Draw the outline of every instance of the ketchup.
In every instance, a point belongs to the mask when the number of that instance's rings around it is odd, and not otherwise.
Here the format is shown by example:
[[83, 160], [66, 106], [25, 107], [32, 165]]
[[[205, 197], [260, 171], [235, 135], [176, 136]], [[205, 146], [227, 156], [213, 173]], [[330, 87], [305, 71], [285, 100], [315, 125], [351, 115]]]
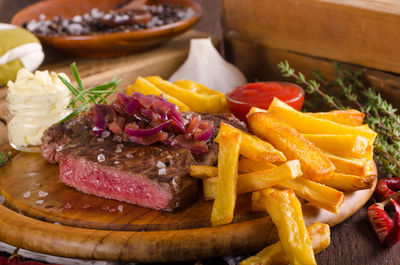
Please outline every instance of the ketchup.
[[241, 120], [246, 122], [246, 115], [249, 111], [251, 107], [256, 107], [264, 109], [268, 109], [268, 108], [274, 97], [276, 97], [299, 111], [304, 103], [304, 92], [302, 88], [296, 84], [285, 82], [256, 82], [254, 83], [250, 83], [236, 88], [227, 94], [227, 104], [231, 113]]

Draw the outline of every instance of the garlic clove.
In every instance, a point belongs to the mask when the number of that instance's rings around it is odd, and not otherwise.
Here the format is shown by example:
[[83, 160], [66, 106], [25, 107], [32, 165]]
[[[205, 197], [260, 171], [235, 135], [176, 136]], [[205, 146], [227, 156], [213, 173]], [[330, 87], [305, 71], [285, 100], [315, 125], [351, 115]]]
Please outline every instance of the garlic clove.
[[224, 60], [224, 59], [215, 48], [212, 43], [210, 38], [206, 38], [202, 39], [191, 39], [190, 46], [189, 56], [179, 69], [170, 77], [169, 81], [172, 82], [183, 79], [190, 80], [202, 84], [209, 88], [225, 93], [237, 87], [247, 83], [246, 77], [244, 75], [237, 67]]

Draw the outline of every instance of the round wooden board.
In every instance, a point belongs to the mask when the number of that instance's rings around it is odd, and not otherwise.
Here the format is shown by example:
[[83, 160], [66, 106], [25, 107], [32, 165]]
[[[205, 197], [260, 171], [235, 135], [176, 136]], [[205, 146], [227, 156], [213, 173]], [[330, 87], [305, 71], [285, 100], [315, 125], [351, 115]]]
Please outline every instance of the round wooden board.
[[[5, 199], [5, 205], [0, 206], [0, 240], [18, 247], [38, 252], [65, 257], [84, 259], [147, 262], [165, 262], [191, 260], [226, 255], [238, 255], [258, 250], [277, 240], [276, 228], [269, 217], [264, 213], [250, 213], [250, 195], [239, 196], [235, 210], [235, 216], [232, 224], [212, 228], [209, 221], [212, 206], [212, 202], [200, 199], [189, 207], [173, 212], [161, 212], [81, 193], [66, 186], [58, 180], [58, 166], [49, 164], [43, 160], [39, 154], [18, 153], [8, 165], [0, 170], [0, 190]], [[332, 226], [346, 219], [361, 208], [371, 196], [375, 188], [376, 180], [372, 189], [346, 194], [345, 201], [337, 215], [307, 204], [302, 207], [307, 224], [317, 221], [327, 223]]]

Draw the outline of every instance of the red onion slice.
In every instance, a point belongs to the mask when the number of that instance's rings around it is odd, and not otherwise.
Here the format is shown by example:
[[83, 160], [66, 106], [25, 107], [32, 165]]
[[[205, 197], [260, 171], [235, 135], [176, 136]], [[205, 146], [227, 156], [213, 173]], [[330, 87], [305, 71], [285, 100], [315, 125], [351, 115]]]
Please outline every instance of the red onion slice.
[[146, 119], [147, 117], [147, 120], [154, 121], [159, 119], [159, 116], [154, 112], [150, 109], [141, 109], [140, 112]]
[[118, 93], [117, 96], [117, 102], [124, 106], [126, 106], [129, 102], [129, 97], [126, 95], [122, 93]]
[[155, 112], [165, 114], [169, 117], [182, 133], [186, 132], [185, 131], [185, 121], [181, 115], [176, 105], [160, 98], [159, 98], [153, 101], [153, 107]]
[[185, 138], [191, 138], [194, 134], [194, 133], [199, 126], [201, 118], [199, 115], [194, 115], [190, 121], [187, 128], [185, 132]]
[[99, 105], [95, 105], [91, 112], [92, 113], [93, 121], [93, 125], [94, 125], [92, 129], [93, 134], [97, 135], [101, 135], [105, 130], [106, 124], [104, 117], [105, 118]]
[[158, 99], [159, 98], [153, 95], [144, 95], [138, 92], [134, 92], [131, 97], [139, 101], [142, 106], [146, 108], [150, 108], [153, 104], [154, 101]]
[[139, 101], [133, 98], [131, 98], [128, 103], [125, 107], [125, 111], [130, 115], [134, 114], [137, 109], [138, 109], [140, 105]]
[[152, 102], [153, 107], [156, 112], [159, 113], [163, 113], [167, 115], [174, 111], [178, 111], [178, 107], [174, 104], [167, 101], [161, 98], [158, 98]]
[[111, 131], [116, 134], [122, 133], [123, 131], [123, 130], [116, 121], [113, 121], [113, 122], [109, 124], [109, 127], [110, 131]]
[[140, 105], [139, 101], [136, 99], [132, 97], [128, 97], [127, 95], [120, 93], [117, 96], [117, 102], [124, 107], [125, 112], [130, 115], [133, 115], [137, 109]]
[[176, 135], [178, 136], [168, 138], [164, 141], [163, 142], [174, 147], [184, 148], [189, 149], [192, 153], [203, 154], [201, 153], [206, 153], [208, 152], [208, 148], [207, 144], [203, 141], [196, 141], [193, 139], [187, 140], [189, 139], [185, 139], [183, 135]]
[[170, 124], [170, 121], [167, 121], [153, 128], [147, 129], [134, 129], [127, 126], [126, 125], [125, 131], [130, 135], [136, 137], [148, 137], [155, 134], [159, 132]]
[[129, 136], [129, 140], [134, 143], [146, 146], [147, 145], [153, 144], [157, 142], [163, 142], [168, 136], [168, 134], [164, 132], [161, 131], [149, 137], [141, 137]]
[[200, 130], [197, 130], [194, 134], [194, 139], [198, 141], [206, 141], [210, 139], [212, 135], [213, 129], [213, 124], [209, 121], [200, 121], [200, 125], [199, 126]]
[[213, 123], [209, 121], [202, 121], [200, 115], [188, 113], [184, 114], [180, 113], [178, 107], [160, 96], [146, 95], [136, 92], [131, 97], [124, 94], [118, 94], [116, 99], [111, 105], [95, 105], [90, 111], [93, 121], [93, 133], [100, 136], [107, 128], [116, 135], [113, 137], [119, 137], [124, 141], [128, 141], [143, 145], [149, 145], [158, 142], [162, 142], [176, 147], [189, 149], [193, 153], [199, 154], [208, 152], [208, 147], [206, 143], [212, 136], [213, 128]]

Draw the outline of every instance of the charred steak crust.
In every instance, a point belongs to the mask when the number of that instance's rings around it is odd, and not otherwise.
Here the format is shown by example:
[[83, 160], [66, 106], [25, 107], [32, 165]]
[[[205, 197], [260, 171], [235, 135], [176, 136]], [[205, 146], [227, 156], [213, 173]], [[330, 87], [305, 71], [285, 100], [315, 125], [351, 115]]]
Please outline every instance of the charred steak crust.
[[209, 152], [205, 154], [193, 154], [194, 157], [197, 164], [208, 165], [216, 165], [218, 157], [218, 144], [214, 142], [214, 140], [218, 134], [221, 122], [227, 123], [243, 131], [247, 132], [247, 128], [245, 123], [239, 120], [231, 114], [226, 113], [222, 114], [201, 114], [202, 119], [211, 121], [213, 124], [213, 131], [212, 136], [208, 143]]
[[41, 140], [41, 154], [45, 160], [51, 163], [56, 163], [61, 160], [62, 150], [72, 139], [81, 135], [81, 134], [90, 132], [92, 126], [92, 122], [90, 117], [86, 114], [82, 114], [62, 124], [60, 123], [55, 123], [45, 131]]
[[188, 149], [170, 147], [161, 143], [148, 146], [142, 146], [132, 143], [114, 141], [112, 134], [102, 137], [91, 134], [92, 122], [88, 115], [82, 114], [63, 124], [55, 124], [45, 131], [41, 147], [43, 156], [49, 163], [60, 163], [60, 180], [66, 184], [80, 191], [103, 197], [127, 202], [154, 209], [170, 211], [190, 203], [197, 199], [198, 187], [197, 180], [189, 176], [190, 165], [195, 164], [213, 165], [217, 162], [218, 146], [213, 140], [217, 135], [220, 123], [224, 121], [234, 126], [245, 130], [245, 125], [229, 114], [217, 115], [202, 115], [202, 119], [206, 119], [212, 121], [214, 125], [213, 135], [209, 142], [209, 152], [201, 155], [192, 155]]

